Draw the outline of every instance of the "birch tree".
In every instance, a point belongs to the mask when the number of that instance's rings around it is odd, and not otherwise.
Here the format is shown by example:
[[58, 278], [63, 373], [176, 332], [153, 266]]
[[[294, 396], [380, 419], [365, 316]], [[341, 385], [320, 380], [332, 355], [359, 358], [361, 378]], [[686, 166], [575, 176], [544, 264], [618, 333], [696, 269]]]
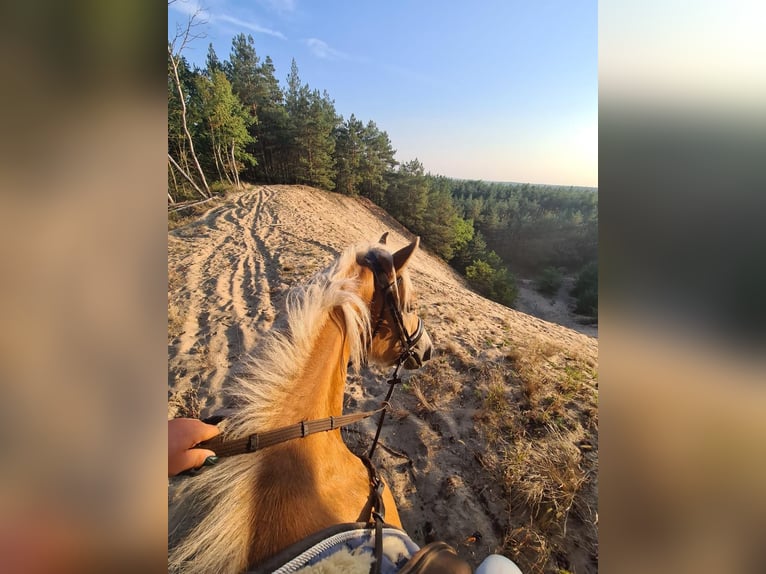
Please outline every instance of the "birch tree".
[[244, 167], [255, 164], [255, 158], [247, 151], [246, 146], [254, 141], [248, 129], [255, 119], [245, 109], [237, 97], [232, 91], [232, 87], [222, 70], [208, 70], [208, 76], [197, 76], [199, 94], [202, 104], [202, 116], [210, 142], [209, 151], [213, 158], [218, 173], [223, 175], [230, 184], [240, 187], [239, 173]]
[[[193, 137], [189, 130], [187, 118], [187, 97], [184, 91], [179, 71], [182, 59], [182, 53], [190, 41], [201, 36], [195, 33], [195, 29], [199, 24], [199, 10], [189, 17], [184, 27], [178, 28], [172, 41], [168, 41], [168, 48], [169, 78], [176, 91], [180, 108], [180, 123], [188, 154], [194, 166], [195, 176], [199, 176], [199, 184], [193, 186], [206, 198], [211, 197], [210, 189], [195, 150]], [[189, 181], [195, 181], [190, 171], [182, 168], [177, 161], [171, 161], [170, 165], [180, 170], [182, 175]], [[169, 0], [168, 7], [176, 1]], [[169, 159], [172, 159], [169, 151]]]

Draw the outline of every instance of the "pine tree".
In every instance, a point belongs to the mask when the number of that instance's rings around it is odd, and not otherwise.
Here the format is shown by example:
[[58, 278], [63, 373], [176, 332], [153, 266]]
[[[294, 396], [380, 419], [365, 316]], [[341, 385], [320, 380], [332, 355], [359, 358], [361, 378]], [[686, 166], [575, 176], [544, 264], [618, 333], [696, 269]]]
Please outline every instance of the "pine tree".
[[398, 165], [394, 158], [395, 151], [386, 132], [381, 132], [373, 121], [369, 121], [360, 135], [363, 146], [363, 152], [360, 162], [360, 178], [359, 185], [361, 193], [376, 203], [382, 203], [386, 190], [384, 175]]
[[359, 191], [358, 187], [361, 180], [360, 166], [364, 152], [362, 136], [363, 136], [364, 125], [352, 114], [349, 119], [338, 126], [335, 133], [336, 146], [335, 155], [336, 181], [335, 189], [341, 193], [352, 196], [358, 195]]
[[208, 47], [208, 52], [206, 60], [206, 69], [209, 77], [211, 77], [212, 72], [216, 71], [223, 70], [223, 66], [219, 60], [215, 51], [212, 43], [210, 43]]
[[259, 69], [257, 91], [257, 122], [254, 126], [254, 130], [258, 143], [259, 166], [256, 170], [257, 177], [271, 183], [279, 179], [285, 167], [287, 151], [289, 147], [288, 116], [284, 104], [284, 95], [275, 74], [275, 68], [271, 59], [268, 55]]
[[[428, 186], [425, 178], [423, 165], [416, 159], [400, 165], [398, 171], [389, 173], [387, 180], [387, 191], [382, 203], [384, 208], [412, 231], [416, 233], [421, 233], [423, 229], [423, 222], [428, 204]], [[424, 241], [428, 242], [425, 237]]]
[[287, 87], [285, 93], [285, 108], [288, 120], [285, 132], [286, 137], [285, 162], [285, 182], [290, 183], [297, 183], [301, 175], [299, 169], [301, 150], [296, 140], [297, 136], [308, 114], [309, 101], [309, 88], [301, 84], [297, 63], [292, 59], [290, 72], [287, 77]]
[[297, 64], [293, 59], [287, 82], [287, 91], [285, 97], [285, 105], [289, 119], [289, 128], [293, 146], [290, 154], [291, 182], [314, 185], [330, 190], [335, 187], [335, 174], [333, 157], [335, 150], [335, 140], [333, 136], [339, 121], [332, 101], [327, 93], [320, 94], [318, 90], [311, 91], [308, 85], [301, 85]]
[[[253, 120], [250, 123], [249, 131], [252, 138], [246, 149], [247, 154], [252, 157], [257, 157], [259, 150], [256, 144], [258, 135], [257, 131], [260, 84], [260, 73], [259, 58], [256, 53], [253, 39], [251, 35], [239, 34], [233, 38], [229, 61], [225, 63], [224, 69], [233, 91]], [[250, 180], [257, 180], [257, 174], [254, 168], [257, 162], [251, 162], [243, 175]]]
[[231, 84], [233, 93], [237, 95], [243, 105], [255, 117], [257, 113], [257, 102], [259, 58], [256, 53], [253, 39], [251, 35], [239, 34], [232, 39], [232, 46], [230, 56], [225, 68], [227, 77]]

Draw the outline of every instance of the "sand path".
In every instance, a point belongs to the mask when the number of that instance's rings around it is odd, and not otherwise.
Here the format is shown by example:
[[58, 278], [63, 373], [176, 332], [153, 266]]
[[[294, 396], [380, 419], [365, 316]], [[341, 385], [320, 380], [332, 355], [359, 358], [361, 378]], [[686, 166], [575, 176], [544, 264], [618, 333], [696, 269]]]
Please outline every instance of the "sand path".
[[[224, 408], [224, 389], [244, 357], [271, 328], [279, 328], [286, 291], [328, 265], [348, 245], [363, 240], [374, 240], [389, 230], [388, 245], [395, 249], [411, 241], [411, 234], [371, 202], [298, 186], [260, 186], [235, 194], [197, 220], [169, 233], [169, 323], [168, 364], [169, 416], [176, 416], [176, 398], [197, 394], [202, 417]], [[401, 389], [393, 396], [394, 415], [382, 431], [382, 443], [400, 454], [379, 450], [375, 457], [394, 493], [406, 529], [420, 545], [433, 539], [447, 540], [473, 563], [498, 547], [508, 527], [510, 510], [507, 495], [483, 466], [486, 446], [474, 428], [483, 390], [471, 365], [500, 363], [513, 349], [552, 342], [565, 358], [574, 354], [596, 365], [597, 339], [491, 302], [469, 290], [463, 279], [440, 259], [421, 249], [411, 262], [411, 274], [417, 295], [416, 305], [432, 337], [437, 355], [431, 377], [439, 379], [442, 390], [434, 395], [427, 407], [408, 389]], [[376, 409], [386, 392], [385, 373], [372, 371], [348, 378], [346, 411]], [[352, 447], [361, 449], [372, 437], [375, 422], [366, 420], [344, 436]], [[479, 541], [467, 541], [475, 532], [482, 534]]]

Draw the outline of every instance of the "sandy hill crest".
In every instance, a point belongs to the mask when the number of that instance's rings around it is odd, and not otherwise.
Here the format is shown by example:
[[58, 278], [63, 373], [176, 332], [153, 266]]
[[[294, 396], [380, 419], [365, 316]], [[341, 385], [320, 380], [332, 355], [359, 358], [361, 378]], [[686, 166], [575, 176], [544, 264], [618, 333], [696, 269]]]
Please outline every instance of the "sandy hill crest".
[[[416, 306], [433, 339], [436, 357], [394, 394], [394, 415], [384, 428], [378, 462], [394, 493], [405, 528], [420, 545], [435, 539], [446, 540], [474, 565], [490, 552], [502, 551], [517, 561], [525, 572], [597, 572], [597, 339], [502, 306], [473, 293], [460, 276], [426, 249], [415, 254], [410, 271], [417, 295]], [[169, 416], [208, 415], [224, 406], [223, 389], [244, 355], [253, 350], [264, 333], [280, 326], [280, 312], [288, 289], [328, 265], [348, 244], [373, 239], [390, 230], [388, 244], [395, 249], [411, 240], [411, 234], [372, 202], [299, 186], [257, 186], [229, 196], [202, 214], [171, 231], [168, 238]], [[378, 372], [350, 378], [346, 395], [346, 411], [376, 408], [387, 390]], [[374, 429], [369, 419], [344, 436], [354, 449], [368, 442]]]

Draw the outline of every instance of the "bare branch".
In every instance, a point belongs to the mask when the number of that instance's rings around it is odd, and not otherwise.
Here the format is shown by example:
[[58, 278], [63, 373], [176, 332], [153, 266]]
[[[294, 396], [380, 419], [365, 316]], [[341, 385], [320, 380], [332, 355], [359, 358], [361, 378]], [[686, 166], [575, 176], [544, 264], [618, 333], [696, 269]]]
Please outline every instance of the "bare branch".
[[[172, 57], [179, 58], [184, 49], [194, 40], [201, 39], [206, 36], [205, 31], [198, 31], [199, 27], [209, 23], [204, 17], [205, 12], [199, 5], [194, 12], [187, 20], [185, 25], [176, 24], [176, 31], [174, 37], [169, 43], [169, 51]], [[176, 3], [177, 0], [168, 0], [168, 7]]]

